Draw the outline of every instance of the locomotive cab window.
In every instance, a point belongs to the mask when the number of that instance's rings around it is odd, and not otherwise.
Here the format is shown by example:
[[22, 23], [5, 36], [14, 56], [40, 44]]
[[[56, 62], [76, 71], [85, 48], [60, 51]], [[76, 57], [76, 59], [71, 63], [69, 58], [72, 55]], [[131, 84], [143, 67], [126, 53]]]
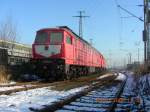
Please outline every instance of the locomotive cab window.
[[54, 32], [50, 33], [50, 44], [60, 44], [62, 42], [63, 38], [63, 34], [60, 32]]
[[46, 39], [47, 41], [48, 34], [45, 32], [40, 32], [38, 33], [37, 34], [35, 40], [36, 43], [45, 43]]
[[66, 43], [71, 44], [72, 44], [71, 39], [70, 35], [69, 37], [68, 35], [66, 38]]

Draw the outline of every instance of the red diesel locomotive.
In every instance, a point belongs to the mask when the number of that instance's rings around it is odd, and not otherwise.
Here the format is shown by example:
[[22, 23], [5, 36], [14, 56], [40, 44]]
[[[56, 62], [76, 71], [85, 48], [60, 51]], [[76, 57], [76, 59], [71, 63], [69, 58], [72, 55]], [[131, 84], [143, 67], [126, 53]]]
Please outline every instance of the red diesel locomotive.
[[39, 74], [40, 74], [44, 77], [57, 79], [62, 78], [70, 79], [74, 77], [78, 77], [82, 75], [87, 75], [88, 73], [99, 72], [100, 72], [106, 68], [105, 60], [101, 53], [99, 52], [86, 41], [73, 32], [71, 29], [66, 26], [59, 26], [61, 27], [53, 28], [48, 28], [42, 29], [38, 31], [37, 32], [35, 40], [32, 46], [33, 60], [32, 60], [35, 66], [35, 71]]

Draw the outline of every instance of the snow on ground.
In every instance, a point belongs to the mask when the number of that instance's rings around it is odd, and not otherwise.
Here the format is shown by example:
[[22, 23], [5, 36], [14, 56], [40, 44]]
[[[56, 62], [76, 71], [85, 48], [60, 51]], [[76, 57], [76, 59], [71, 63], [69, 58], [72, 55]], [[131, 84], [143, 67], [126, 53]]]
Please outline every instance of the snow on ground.
[[114, 80], [121, 80], [122, 81], [126, 79], [126, 76], [124, 74], [120, 73], [118, 73], [118, 75], [116, 79]]
[[49, 105], [53, 102], [58, 101], [64, 98], [74, 94], [88, 87], [89, 86], [83, 86], [85, 87], [81, 87], [73, 89], [66, 91], [59, 91], [51, 90], [51, 88], [49, 87], [47, 87], [36, 89], [25, 91], [14, 93], [10, 95], [0, 95], [0, 112], [31, 112], [29, 108], [34, 108], [38, 109], [42, 108], [45, 105]]
[[[116, 79], [117, 80], [125, 80], [126, 78], [126, 76], [124, 74], [120, 73], [114, 73], [113, 75], [114, 75], [118, 75]], [[113, 76], [111, 75], [113, 74], [105, 74], [107, 75], [103, 75], [97, 78], [97, 79], [101, 79], [106, 77]]]
[[139, 84], [138, 84], [140, 87], [140, 94], [143, 100], [143, 102], [145, 106], [146, 111], [150, 111], [150, 82], [149, 78], [150, 80], [150, 75], [149, 74], [141, 76], [139, 80]]
[[14, 86], [10, 87], [12, 86], [8, 87], [0, 87], [0, 92], [3, 91], [5, 91], [10, 90], [23, 88], [35, 86], [36, 85], [29, 85], [31, 84], [27, 85], [18, 86]]
[[106, 77], [112, 76], [112, 74], [106, 74], [101, 76], [100, 76], [96, 79], [102, 79]]
[[3, 91], [11, 90], [15, 89], [19, 88], [17, 89], [24, 88], [23, 86], [13, 86], [11, 87], [0, 87], [0, 92]]
[[12, 81], [8, 83], [0, 83], [0, 85], [13, 85], [17, 83], [13, 81]]
[[150, 74], [148, 74], [148, 75], [149, 85], [150, 83]]
[[[140, 104], [138, 108], [142, 108], [145, 107], [145, 111], [148, 112], [150, 112], [150, 90], [147, 88], [150, 88], [147, 82], [147, 75], [142, 75], [144, 76], [137, 77], [132, 74], [128, 74], [127, 82], [126, 83], [123, 93], [124, 96], [128, 98], [131, 98], [131, 104], [134, 103], [134, 98], [139, 98], [140, 100]], [[133, 106], [132, 109], [134, 106], [133, 104]]]
[[128, 75], [128, 76], [125, 87], [123, 93], [123, 95], [128, 96], [135, 96], [135, 94], [133, 90], [135, 89], [136, 84], [134, 80], [133, 75], [129, 74]]

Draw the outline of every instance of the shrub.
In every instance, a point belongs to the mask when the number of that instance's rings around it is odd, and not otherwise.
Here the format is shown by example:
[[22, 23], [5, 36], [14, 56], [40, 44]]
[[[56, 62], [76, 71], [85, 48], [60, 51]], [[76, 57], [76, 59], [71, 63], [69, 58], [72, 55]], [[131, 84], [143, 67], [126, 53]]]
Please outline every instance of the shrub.
[[143, 65], [139, 65], [136, 69], [135, 67], [134, 73], [138, 75], [144, 75], [148, 73], [148, 69], [146, 65], [142, 64]]
[[9, 81], [10, 76], [6, 67], [2, 65], [0, 65], [0, 83], [5, 83]]

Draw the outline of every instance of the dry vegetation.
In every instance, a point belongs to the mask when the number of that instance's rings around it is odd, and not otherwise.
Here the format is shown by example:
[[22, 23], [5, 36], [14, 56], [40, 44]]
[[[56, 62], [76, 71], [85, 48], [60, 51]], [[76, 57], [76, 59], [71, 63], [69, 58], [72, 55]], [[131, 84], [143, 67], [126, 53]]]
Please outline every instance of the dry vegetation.
[[5, 66], [0, 65], [0, 83], [5, 83], [9, 81], [10, 75], [9, 76], [8, 71]]
[[94, 74], [84, 77], [82, 77], [72, 80], [65, 81], [65, 83], [59, 84], [58, 85], [56, 84], [52, 89], [60, 91], [64, 91], [75, 88], [90, 84], [93, 82], [95, 82], [96, 79], [97, 81], [97, 77], [98, 77], [105, 74], [106, 76], [106, 73], [102, 73], [104, 74]]
[[[18, 34], [16, 25], [13, 21], [13, 20], [11, 16], [8, 16], [8, 17], [3, 20], [5, 21], [0, 21], [0, 37], [1, 43], [0, 47], [8, 47], [10, 48], [12, 52], [11, 51], [11, 55], [13, 55], [14, 45], [14, 41], [15, 43], [18, 37], [19, 37]], [[0, 65], [0, 83], [4, 83], [9, 81], [8, 80], [10, 79], [9, 71], [8, 73], [8, 68], [2, 65]], [[9, 47], [5, 41], [11, 41], [12, 43]], [[6, 57], [0, 57], [2, 62], [3, 61], [5, 61], [2, 59]], [[0, 53], [4, 54], [5, 52], [3, 51]], [[1, 61], [0, 64], [3, 64]]]
[[134, 70], [134, 73], [137, 75], [143, 75], [149, 73], [149, 71], [147, 67], [143, 64], [141, 65]]

